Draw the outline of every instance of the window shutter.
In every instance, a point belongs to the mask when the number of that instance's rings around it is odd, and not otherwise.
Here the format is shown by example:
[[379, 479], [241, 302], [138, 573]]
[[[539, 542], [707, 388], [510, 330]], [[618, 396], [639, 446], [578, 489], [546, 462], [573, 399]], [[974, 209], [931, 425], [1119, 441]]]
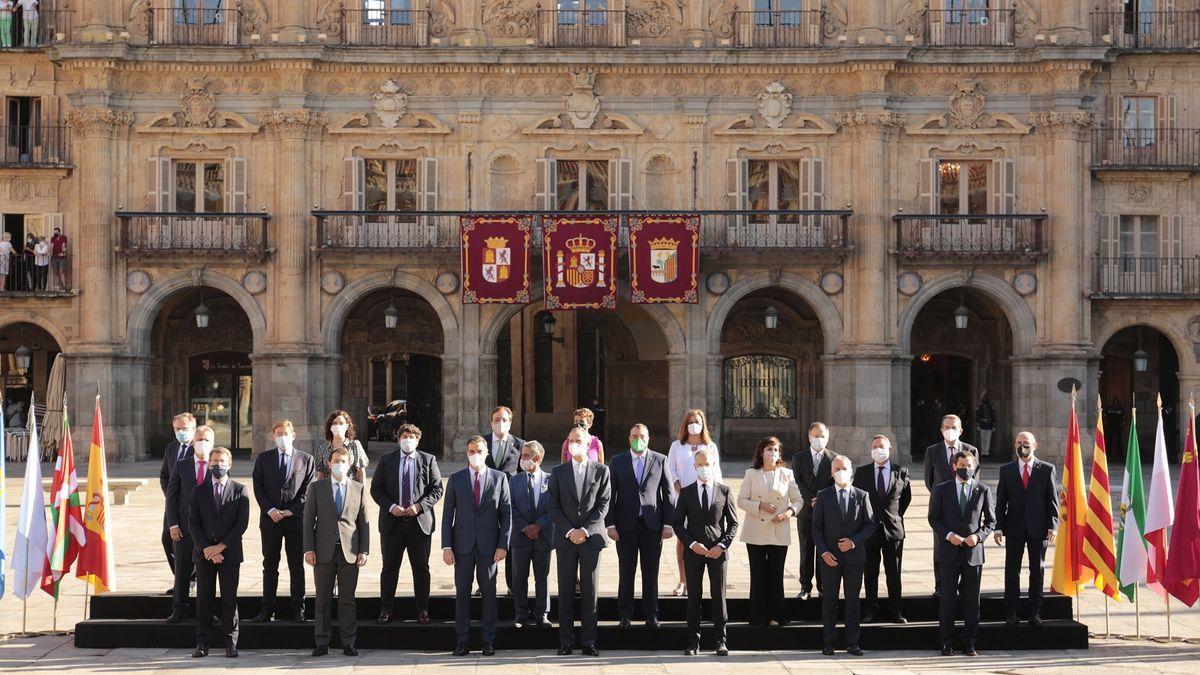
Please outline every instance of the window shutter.
[[[423, 212], [436, 212], [439, 207], [440, 184], [439, 179], [439, 162], [437, 157], [422, 157], [421, 162], [421, 193], [420, 207]], [[422, 218], [424, 227], [425, 241], [428, 245], [435, 245], [437, 241], [437, 216], [427, 216]]]
[[937, 202], [936, 188], [937, 184], [936, 175], [936, 160], [927, 158], [920, 160], [918, 183], [917, 211], [929, 214], [936, 214]]
[[825, 207], [824, 196], [824, 179], [823, 158], [817, 158], [815, 157], [810, 159], [808, 163], [810, 166], [809, 174], [810, 180], [808, 184], [810, 191], [806, 201], [807, 207], [813, 210], [823, 210]]
[[1162, 218], [1165, 227], [1160, 240], [1160, 256], [1166, 258], [1179, 258], [1182, 254], [1182, 224], [1183, 216], [1180, 214], [1171, 214]]
[[233, 157], [228, 160], [228, 167], [229, 185], [227, 191], [226, 207], [227, 211], [237, 213], [245, 212], [249, 209], [248, 195], [247, 159], [243, 157]]
[[1015, 190], [1016, 176], [1015, 160], [1009, 159], [998, 159], [993, 161], [993, 213], [1002, 214], [1011, 214], [1016, 213], [1016, 194]]
[[727, 208], [734, 210], [744, 210], [748, 208], [747, 184], [748, 180], [748, 161], [744, 159], [733, 158], [727, 160]]
[[1121, 128], [1122, 122], [1120, 118], [1121, 99], [1122, 97], [1116, 94], [1110, 94], [1106, 99], [1105, 111], [1106, 119], [1106, 126], [1113, 130]]
[[355, 211], [365, 210], [365, 162], [362, 157], [344, 157], [343, 194], [344, 210]]
[[1105, 258], [1116, 258], [1120, 255], [1119, 248], [1119, 229], [1120, 215], [1103, 215], [1101, 218], [1101, 232], [1100, 255]]
[[147, 204], [147, 209], [156, 212], [164, 212], [170, 210], [170, 190], [171, 159], [161, 157], [150, 157], [149, 162]]
[[632, 160], [625, 158], [609, 160], [609, 202], [608, 206], [610, 210], [619, 210], [623, 211], [632, 210]]
[[556, 160], [552, 158], [536, 158], [535, 163], [535, 208], [539, 210], [554, 210], [557, 201], [556, 188], [557, 177], [556, 172]]
[[[1177, 97], [1173, 95], [1169, 95], [1160, 97], [1157, 102], [1158, 128], [1160, 132], [1166, 130], [1175, 130], [1177, 127]], [[1170, 135], [1160, 135], [1160, 140], [1165, 137], [1170, 138]], [[1171, 139], [1174, 142], [1178, 142], [1183, 139]]]
[[43, 215], [44, 231], [48, 241], [56, 227], [65, 232], [63, 228], [63, 213], [47, 213]]

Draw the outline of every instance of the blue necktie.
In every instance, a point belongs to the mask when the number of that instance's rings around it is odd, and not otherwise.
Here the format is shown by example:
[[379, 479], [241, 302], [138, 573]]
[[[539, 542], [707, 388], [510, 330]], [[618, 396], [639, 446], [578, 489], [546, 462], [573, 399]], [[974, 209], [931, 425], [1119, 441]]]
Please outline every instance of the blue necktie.
[[339, 516], [342, 512], [344, 504], [344, 499], [341, 485], [337, 484], [335, 487], [335, 507]]
[[644, 465], [644, 459], [640, 458], [637, 461], [636, 469], [637, 479], [638, 483], [641, 484], [643, 479]]

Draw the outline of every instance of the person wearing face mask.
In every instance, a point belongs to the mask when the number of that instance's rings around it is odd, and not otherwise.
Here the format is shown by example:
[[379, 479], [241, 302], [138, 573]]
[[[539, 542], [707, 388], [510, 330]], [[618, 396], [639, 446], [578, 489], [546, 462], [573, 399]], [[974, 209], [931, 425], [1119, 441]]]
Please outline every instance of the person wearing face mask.
[[[667, 468], [672, 481], [673, 496], [678, 504], [678, 496], [683, 489], [695, 482], [696, 476], [693, 458], [696, 451], [703, 449], [707, 451], [707, 461], [715, 483], [721, 483], [723, 478], [720, 466], [718, 446], [712, 441], [703, 410], [697, 409], [688, 409], [683, 415], [677, 437], [672, 443], [667, 455]], [[672, 595], [681, 596], [687, 592], [685, 558], [685, 548], [682, 540], [677, 538], [676, 551], [678, 581]]]
[[182, 620], [188, 609], [188, 601], [190, 580], [194, 573], [193, 545], [188, 524], [188, 511], [194, 489], [209, 479], [209, 454], [213, 448], [214, 432], [209, 426], [200, 426], [195, 429], [192, 446], [193, 452], [191, 456], [176, 462], [168, 483], [166, 505], [167, 513], [166, 523], [174, 546], [175, 563], [172, 614], [165, 620], [169, 623], [176, 623]]
[[[545, 448], [538, 441], [530, 441], [523, 444], [521, 451], [520, 472], [509, 478], [512, 503], [512, 529], [509, 549], [513, 572], [514, 624], [516, 628], [546, 626], [549, 609], [548, 577], [554, 534], [553, 522], [550, 515], [548, 495], [549, 475], [540, 468], [545, 455]], [[534, 574], [535, 603], [530, 607], [528, 595], [528, 579], [531, 566]]]
[[953, 635], [957, 601], [961, 599], [964, 628], [962, 635], [965, 655], [976, 656], [975, 644], [979, 622], [980, 583], [984, 561], [984, 543], [996, 526], [991, 490], [976, 478], [978, 457], [964, 448], [954, 455], [954, 477], [936, 486], [930, 495], [928, 521], [935, 534], [934, 552], [940, 580], [939, 629], [944, 657], [954, 655]]
[[[589, 408], [581, 408], [574, 411], [573, 416], [573, 427], [582, 427], [589, 434], [586, 441], [588, 459], [604, 464], [605, 460], [603, 444], [600, 438], [590, 433], [595, 420], [595, 414]], [[565, 463], [572, 459], [568, 448], [569, 440], [564, 440], [561, 460]]]
[[237, 599], [240, 569], [243, 558], [242, 538], [247, 529], [249, 520], [249, 498], [245, 486], [229, 478], [233, 458], [228, 448], [220, 447], [212, 450], [209, 456], [211, 467], [211, 477], [191, 493], [188, 514], [189, 537], [194, 543], [192, 554], [197, 576], [197, 618], [195, 658], [207, 656], [213, 632], [213, 608], [218, 580], [221, 594], [221, 623], [226, 658], [238, 657], [237, 645], [239, 630]]
[[802, 496], [791, 469], [785, 467], [782, 458], [782, 445], [778, 438], [773, 436], [762, 439], [758, 444], [752, 466], [746, 472], [739, 491], [737, 504], [745, 512], [740, 538], [746, 544], [750, 567], [750, 624], [756, 626], [779, 626], [788, 624], [784, 592], [784, 572], [791, 531], [789, 519], [799, 513], [802, 507]]
[[861, 612], [859, 596], [866, 563], [866, 542], [877, 529], [871, 503], [868, 493], [852, 486], [853, 467], [850, 458], [837, 454], [831, 465], [833, 484], [818, 493], [813, 515], [812, 532], [821, 561], [823, 633], [824, 647], [822, 655], [833, 656], [839, 592], [844, 589], [845, 611], [845, 633], [848, 653], [855, 656], [864, 655], [859, 645]]
[[318, 477], [327, 479], [328, 475], [323, 468], [328, 466], [332, 449], [341, 448], [346, 450], [349, 458], [350, 466], [348, 475], [354, 480], [360, 483], [365, 482], [365, 470], [369, 463], [368, 457], [363, 447], [356, 437], [356, 428], [348, 411], [335, 409], [326, 419], [324, 425], [324, 439], [318, 442], [314, 450], [314, 454], [317, 464]]
[[908, 469], [892, 460], [890, 439], [881, 433], [872, 439], [870, 455], [873, 461], [855, 470], [854, 485], [869, 495], [876, 526], [875, 531], [866, 544], [865, 593], [865, 605], [862, 622], [873, 621], [878, 610], [878, 590], [879, 570], [881, 559], [885, 570], [889, 607], [893, 620], [898, 623], [907, 623], [902, 610], [901, 564], [905, 534], [903, 517], [912, 499]]
[[1027, 554], [1029, 562], [1029, 592], [1030, 626], [1041, 627], [1040, 611], [1043, 600], [1043, 567], [1046, 550], [1054, 543], [1059, 522], [1059, 495], [1055, 466], [1035, 457], [1037, 442], [1032, 432], [1022, 431], [1015, 438], [1017, 460], [1000, 467], [996, 499], [996, 528], [994, 538], [998, 545], [1005, 546], [1005, 590], [1006, 626], [1017, 626], [1020, 589], [1020, 572], [1023, 556]]
[[295, 433], [293, 422], [285, 419], [276, 422], [272, 427], [273, 447], [260, 453], [255, 460], [252, 472], [252, 485], [260, 513], [259, 524], [263, 556], [263, 598], [259, 613], [250, 619], [251, 623], [265, 622], [274, 619], [279, 576], [280, 550], [284, 549], [287, 558], [292, 619], [297, 622], [305, 622], [305, 578], [301, 520], [307, 488], [316, 475], [316, 464], [313, 456], [294, 448]]
[[[962, 441], [960, 437], [963, 429], [961, 420], [957, 415], [947, 414], [941, 420], [941, 441], [926, 448], [924, 459], [924, 481], [927, 489], [932, 491], [935, 486], [954, 478], [954, 455], [960, 451], [967, 451], [975, 456], [973, 479], [977, 477], [979, 469], [979, 452], [977, 448]], [[940, 579], [940, 568], [934, 563], [935, 584], [934, 597], [938, 596], [942, 585]]]
[[587, 438], [591, 437], [583, 427], [574, 427], [568, 435], [568, 447], [572, 461], [556, 466], [552, 471], [548, 490], [549, 500], [548, 509], [554, 524], [554, 537], [558, 579], [560, 656], [571, 655], [574, 648], [575, 591], [578, 583], [582, 609], [580, 614], [582, 653], [589, 656], [599, 656], [596, 641], [598, 631], [597, 598], [599, 557], [607, 544], [604, 535], [604, 524], [610, 505], [610, 471], [604, 464], [589, 459]]
[[380, 509], [378, 525], [382, 555], [382, 569], [380, 575], [380, 606], [379, 625], [392, 622], [399, 569], [407, 552], [412, 575], [418, 623], [426, 624], [430, 622], [429, 611], [430, 580], [429, 561], [432, 536], [436, 527], [434, 509], [444, 493], [437, 459], [431, 454], [417, 450], [422, 431], [413, 424], [402, 424], [396, 432], [399, 449], [384, 456], [377, 465], [372, 478], [370, 495]]
[[483, 436], [488, 445], [489, 450], [486, 461], [486, 466], [499, 470], [510, 476], [517, 474], [519, 470], [519, 461], [524, 441], [510, 433], [513, 414], [510, 408], [503, 406], [498, 406], [492, 410], [491, 419], [491, 431]]
[[331, 637], [333, 590], [336, 582], [340, 635], [344, 655], [356, 656], [357, 617], [355, 596], [359, 569], [367, 563], [370, 541], [364, 485], [350, 478], [351, 462], [348, 450], [344, 446], [331, 449], [328, 467], [329, 477], [316, 480], [310, 483], [305, 500], [303, 531], [304, 561], [314, 568], [315, 604], [314, 631], [315, 647], [312, 653], [313, 657], [326, 656]]
[[482, 437], [475, 436], [468, 440], [466, 449], [467, 467], [452, 474], [447, 482], [443, 507], [442, 545], [444, 562], [454, 568], [456, 597], [455, 612], [456, 646], [453, 655], [464, 656], [469, 654], [468, 643], [470, 631], [472, 580], [478, 580], [482, 599], [481, 636], [483, 656], [493, 656], [497, 619], [497, 564], [506, 559], [512, 530], [511, 501], [508, 476], [500, 471], [486, 467], [487, 443]]
[[816, 591], [822, 592], [822, 576], [816, 567], [816, 542], [811, 532], [816, 498], [819, 491], [832, 485], [832, 462], [836, 454], [829, 446], [830, 430], [823, 422], [818, 421], [811, 424], [808, 430], [808, 447], [793, 454], [791, 460], [793, 473], [802, 497], [802, 508], [797, 518], [797, 525], [800, 563], [799, 568], [799, 580], [802, 587], [796, 598], [806, 601], [811, 595], [815, 581]]
[[[192, 413], [188, 412], [176, 414], [172, 421], [173, 439], [165, 448], [161, 465], [159, 478], [161, 490], [165, 499], [172, 471], [179, 460], [190, 458], [193, 454], [192, 444], [196, 428], [196, 420]], [[162, 543], [168, 564], [173, 574], [175, 565], [174, 552], [174, 542], [169, 531], [166, 520], [166, 513], [164, 509], [162, 536]]]
[[724, 657], [729, 653], [726, 643], [727, 612], [725, 599], [728, 550], [735, 540], [739, 526], [735, 501], [728, 487], [717, 482], [706, 448], [696, 450], [693, 457], [696, 480], [680, 492], [676, 504], [674, 529], [686, 547], [685, 562], [687, 566], [687, 643], [683, 655], [694, 656], [699, 651], [701, 634], [701, 608], [704, 576], [707, 571], [711, 600], [711, 611], [716, 642], [715, 655]]
[[649, 433], [646, 425], [638, 423], [631, 428], [629, 437], [630, 451], [616, 455], [610, 467], [612, 493], [608, 512], [605, 521], [609, 538], [616, 542], [619, 568], [618, 609], [621, 629], [630, 629], [634, 611], [634, 578], [638, 570], [639, 556], [642, 578], [642, 613], [647, 627], [656, 630], [660, 628], [658, 617], [658, 578], [663, 541], [672, 537], [673, 505], [671, 499], [671, 483], [666, 467], [667, 456], [648, 449]]

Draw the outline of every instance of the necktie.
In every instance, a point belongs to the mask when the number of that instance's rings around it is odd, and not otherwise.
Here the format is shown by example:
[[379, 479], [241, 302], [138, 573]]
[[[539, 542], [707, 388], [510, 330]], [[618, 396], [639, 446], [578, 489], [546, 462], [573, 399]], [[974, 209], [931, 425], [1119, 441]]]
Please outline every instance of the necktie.
[[885, 494], [884, 466], [878, 467], [877, 482], [877, 490], [880, 496]]
[[1027, 491], [1030, 478], [1030, 472], [1029, 465], [1025, 464], [1023, 467], [1023, 473], [1022, 478], [1024, 487]]
[[216, 506], [219, 508], [222, 502], [222, 484], [219, 482], [215, 482], [215, 493], [214, 497]]
[[580, 470], [577, 463], [573, 467], [577, 493], [577, 499], [582, 502], [584, 472]]
[[960, 510], [964, 519], [967, 511], [967, 483], [962, 483], [960, 486]]
[[637, 481], [639, 485], [643, 482], [644, 468], [644, 459], [638, 457], [636, 465], [636, 473]]
[[709, 485], [705, 484], [702, 487], [702, 509], [705, 513], [710, 509], [709, 505], [708, 486]]
[[283, 452], [280, 452], [279, 472], [282, 478], [286, 479], [287, 473], [287, 453]]
[[184, 460], [191, 456], [192, 452], [190, 445], [182, 445], [180, 449], [178, 460]]
[[528, 482], [527, 483], [527, 488], [528, 500], [532, 508], [536, 508], [537, 506], [536, 491], [534, 487], [534, 477], [532, 473], [527, 473]]
[[501, 459], [503, 446], [503, 440], [499, 439], [495, 439], [495, 448], [493, 452], [493, 461], [496, 466], [499, 467], [501, 463]]
[[196, 484], [198, 485], [202, 483], [204, 479], [206, 471], [206, 462], [202, 461], [197, 462], [197, 467]]
[[401, 474], [402, 492], [401, 507], [408, 508], [411, 504], [412, 500], [410, 483], [409, 462], [409, 458], [405, 455], [402, 459], [402, 470]]
[[475, 472], [473, 490], [474, 507], [478, 509], [480, 504], [481, 496], [481, 490], [479, 472]]
[[840, 496], [841, 508], [843, 517], [848, 517], [848, 510], [847, 493], [845, 489], [841, 489], [840, 492]]
[[815, 477], [818, 474], [820, 465], [820, 453], [813, 455], [813, 471]]
[[341, 515], [344, 505], [344, 499], [341, 484], [335, 482], [335, 508], [338, 514]]

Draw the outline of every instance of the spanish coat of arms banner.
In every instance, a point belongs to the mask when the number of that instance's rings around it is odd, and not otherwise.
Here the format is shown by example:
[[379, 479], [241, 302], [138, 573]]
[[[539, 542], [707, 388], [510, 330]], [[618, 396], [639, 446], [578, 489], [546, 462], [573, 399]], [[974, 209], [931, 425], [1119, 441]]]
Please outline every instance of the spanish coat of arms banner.
[[545, 306], [551, 310], [592, 309], [616, 309], [616, 290], [615, 271], [617, 255], [618, 218], [614, 216], [581, 216], [552, 216], [544, 224], [544, 246]]
[[686, 214], [647, 214], [630, 216], [629, 221], [630, 275], [632, 301], [642, 304], [663, 303], [698, 303], [697, 283], [699, 244], [699, 216]]
[[480, 303], [528, 303], [530, 299], [530, 259], [532, 243], [532, 217], [525, 216], [464, 216], [460, 218], [462, 245], [462, 299], [465, 304]]

